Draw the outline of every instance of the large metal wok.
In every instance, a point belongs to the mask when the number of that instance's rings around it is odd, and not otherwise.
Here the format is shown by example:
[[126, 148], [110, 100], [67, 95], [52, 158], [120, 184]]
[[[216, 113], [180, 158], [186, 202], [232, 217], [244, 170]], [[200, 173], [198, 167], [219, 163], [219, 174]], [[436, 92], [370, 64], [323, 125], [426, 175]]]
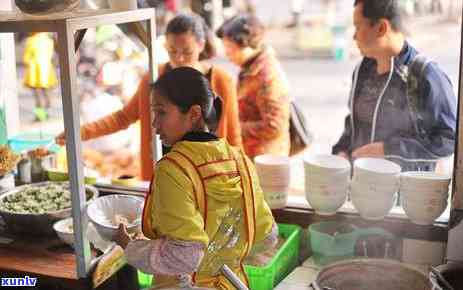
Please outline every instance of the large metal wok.
[[[463, 289], [463, 264], [454, 262], [448, 262], [447, 264], [439, 265], [436, 269], [450, 285], [455, 290]], [[449, 290], [442, 281], [440, 281], [434, 273], [430, 272], [430, 280], [434, 287], [433, 290]]]
[[[71, 207], [62, 210], [49, 212], [41, 214], [23, 213], [18, 213], [4, 210], [1, 206], [7, 196], [15, 194], [22, 191], [27, 187], [44, 187], [53, 182], [47, 181], [48, 182], [35, 183], [35, 184], [19, 186], [9, 191], [5, 192], [0, 195], [0, 216], [2, 216], [7, 226], [7, 230], [12, 233], [19, 234], [28, 234], [38, 236], [50, 235], [54, 233], [53, 226], [54, 222], [71, 216]], [[94, 187], [89, 185], [85, 185], [87, 193], [90, 193], [90, 197], [87, 202], [87, 203], [98, 197], [98, 190]], [[66, 182], [62, 182], [61, 184], [69, 184]]]
[[80, 3], [80, 0], [15, 0], [16, 6], [23, 12], [31, 14], [46, 14], [50, 13], [68, 11], [78, 7]]
[[316, 280], [311, 285], [312, 289], [317, 290], [333, 289], [338, 290], [432, 290], [431, 284], [425, 274], [405, 264], [393, 260], [381, 259], [366, 259], [357, 259], [347, 260], [329, 265], [323, 268], [317, 276]]

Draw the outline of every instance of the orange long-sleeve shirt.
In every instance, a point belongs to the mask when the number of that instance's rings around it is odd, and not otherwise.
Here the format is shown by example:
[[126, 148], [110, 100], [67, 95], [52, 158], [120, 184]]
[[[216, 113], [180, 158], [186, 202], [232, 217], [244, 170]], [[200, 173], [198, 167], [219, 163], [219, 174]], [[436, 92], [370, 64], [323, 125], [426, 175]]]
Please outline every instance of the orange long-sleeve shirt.
[[[135, 94], [127, 104], [122, 109], [111, 114], [96, 121], [86, 124], [81, 127], [81, 136], [82, 140], [87, 140], [110, 134], [127, 128], [133, 123], [140, 120], [141, 136], [140, 148], [141, 168], [141, 179], [147, 181], [151, 180], [152, 176], [154, 163], [151, 150], [152, 136], [150, 98], [150, 78], [148, 72], [142, 79]], [[232, 145], [240, 147], [242, 143], [235, 84], [231, 76], [224, 70], [216, 66], [212, 66], [211, 77], [211, 86], [214, 93], [222, 97], [224, 101], [223, 112], [216, 134], [220, 137], [225, 138]], [[159, 75], [164, 73], [166, 65], [159, 66]]]

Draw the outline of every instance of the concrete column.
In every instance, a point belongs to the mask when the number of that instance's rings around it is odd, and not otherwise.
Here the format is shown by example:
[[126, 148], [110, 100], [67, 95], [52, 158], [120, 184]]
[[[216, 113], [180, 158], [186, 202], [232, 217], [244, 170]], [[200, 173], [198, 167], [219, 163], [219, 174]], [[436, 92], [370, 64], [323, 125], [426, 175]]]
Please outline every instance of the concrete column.
[[[10, 137], [18, 133], [20, 127], [19, 116], [18, 91], [17, 86], [16, 61], [14, 35], [9, 33], [9, 34], [2, 33], [0, 36], [0, 105], [5, 107], [7, 129], [8, 136]], [[13, 10], [14, 5], [12, 0], [2, 0], [0, 3], [0, 11], [8, 11]]]

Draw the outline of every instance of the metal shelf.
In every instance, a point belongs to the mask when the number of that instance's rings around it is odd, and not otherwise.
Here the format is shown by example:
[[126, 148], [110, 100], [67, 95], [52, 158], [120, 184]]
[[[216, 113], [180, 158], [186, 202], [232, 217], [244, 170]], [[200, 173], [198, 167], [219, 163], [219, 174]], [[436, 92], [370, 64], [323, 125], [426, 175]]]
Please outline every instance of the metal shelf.
[[[72, 213], [74, 220], [75, 250], [77, 266], [77, 278], [84, 278], [88, 276], [91, 266], [91, 253], [89, 243], [85, 234], [87, 230], [87, 218], [85, 214], [85, 197], [83, 167], [79, 161], [81, 157], [81, 147], [79, 113], [79, 99], [77, 92], [76, 51], [88, 28], [93, 28], [100, 25], [123, 24], [129, 24], [129, 28], [147, 45], [149, 53], [149, 65], [151, 81], [155, 80], [157, 71], [154, 59], [155, 19], [155, 12], [154, 8], [125, 11], [105, 10], [89, 10], [50, 14], [45, 16], [36, 16], [19, 13], [0, 13], [0, 33], [33, 32], [52, 32], [57, 33], [57, 45], [59, 58], [64, 121], [67, 144], [67, 156], [72, 196]], [[153, 158], [157, 159], [159, 150], [156, 142], [153, 142]], [[147, 24], [146, 32], [140, 27], [145, 20]]]

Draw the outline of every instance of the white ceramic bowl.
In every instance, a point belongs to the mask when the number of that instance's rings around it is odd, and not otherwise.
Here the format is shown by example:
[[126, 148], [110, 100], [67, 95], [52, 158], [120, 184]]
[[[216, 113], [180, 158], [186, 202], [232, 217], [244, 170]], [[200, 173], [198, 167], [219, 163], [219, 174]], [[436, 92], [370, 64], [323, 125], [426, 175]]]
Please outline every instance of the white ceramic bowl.
[[319, 183], [321, 184], [311, 183], [306, 183], [306, 192], [320, 194], [328, 196], [335, 195], [342, 195], [346, 194], [349, 190], [349, 184], [347, 183], [338, 183], [340, 184], [333, 183], [327, 184]]
[[434, 192], [438, 192], [445, 193], [449, 192], [450, 189], [449, 186], [415, 186], [414, 184], [410, 183], [400, 183], [400, 190], [407, 191], [427, 192], [425, 193]]
[[357, 182], [352, 182], [350, 185], [350, 189], [351, 195], [358, 195], [367, 197], [371, 198], [380, 197], [389, 197], [393, 195], [398, 191], [399, 187], [398, 183], [393, 183], [388, 185], [368, 184]]
[[373, 176], [371, 175], [367, 176], [359, 177], [359, 175], [354, 176], [351, 183], [355, 183], [364, 185], [368, 185], [378, 187], [382, 187], [384, 188], [392, 186], [398, 189], [399, 189], [400, 184], [400, 180], [398, 175], [394, 176]]
[[433, 190], [429, 191], [419, 190], [409, 190], [401, 189], [400, 192], [402, 197], [419, 201], [424, 201], [432, 199], [447, 200], [449, 196], [449, 192], [447, 191], [439, 191]]
[[335, 173], [340, 172], [350, 171], [351, 166], [348, 160], [339, 156], [333, 155], [309, 155], [304, 158], [304, 166], [306, 170], [315, 174], [322, 174], [322, 175]]
[[405, 212], [409, 219], [414, 223], [420, 225], [429, 225], [433, 224], [436, 219], [442, 215], [445, 210], [447, 206], [447, 201], [439, 204], [431, 205], [426, 205], [420, 202], [416, 202], [405, 199], [402, 199], [402, 205]]
[[401, 167], [393, 162], [389, 161], [385, 159], [375, 158], [361, 158], [354, 161], [353, 177], [354, 180], [360, 181], [364, 183], [390, 183], [395, 181], [399, 176], [401, 169]]
[[87, 210], [87, 214], [91, 222], [94, 224], [97, 231], [103, 239], [111, 241], [117, 232], [118, 226], [117, 216], [127, 219], [128, 223], [127, 228], [128, 233], [133, 234], [141, 232], [141, 217], [143, 209], [144, 198], [126, 195], [108, 195], [98, 198], [88, 205]]
[[258, 164], [263, 166], [274, 167], [279, 167], [283, 166], [285, 167], [289, 167], [291, 161], [290, 157], [286, 156], [277, 155], [269, 154], [262, 154], [264, 155], [259, 155], [254, 158], [255, 165], [256, 164]]
[[264, 192], [264, 198], [266, 202], [271, 209], [278, 209], [285, 208], [287, 204], [288, 200], [288, 192], [286, 191], [275, 191], [273, 192]]
[[355, 168], [354, 170], [354, 175], [352, 178], [352, 182], [354, 183], [369, 184], [374, 184], [380, 186], [388, 186], [392, 184], [399, 186], [400, 184], [400, 176], [399, 174], [391, 175], [382, 175], [380, 176], [368, 173], [362, 172], [364, 173], [359, 173], [358, 169], [355, 173]]
[[350, 171], [346, 171], [329, 173], [324, 174], [316, 173], [306, 170], [305, 173], [305, 179], [310, 183], [339, 183], [339, 182], [343, 183], [350, 182]]
[[58, 221], [53, 224], [53, 228], [56, 233], [61, 240], [65, 243], [73, 247], [74, 243], [73, 225], [73, 221], [72, 217], [70, 217]]
[[402, 195], [400, 200], [405, 201], [411, 203], [421, 204], [422, 206], [435, 205], [440, 205], [448, 202], [448, 196], [429, 197], [425, 198], [418, 198], [415, 196]]
[[346, 177], [339, 179], [325, 179], [327, 180], [319, 179], [311, 179], [306, 175], [305, 182], [305, 188], [306, 192], [314, 192], [326, 195], [339, 194], [344, 194], [348, 192], [350, 183], [348, 178]]
[[448, 191], [451, 180], [451, 176], [447, 175], [440, 174], [432, 172], [422, 172], [413, 171], [409, 172], [405, 172], [401, 173], [401, 188], [413, 189], [418, 190], [444, 190]]
[[256, 171], [259, 177], [260, 184], [275, 186], [285, 186], [289, 184], [290, 180], [290, 158], [286, 156], [282, 156], [265, 154], [266, 155], [262, 155], [256, 156], [254, 160], [255, 162]]
[[386, 175], [395, 175], [400, 173], [401, 167], [395, 163], [391, 161], [385, 159], [379, 158], [360, 158], [354, 161], [354, 169], [365, 171], [371, 173]]
[[437, 187], [431, 187], [427, 188], [423, 187], [416, 187], [408, 185], [402, 185], [401, 183], [400, 188], [400, 192], [414, 192], [418, 195], [422, 196], [433, 195], [445, 195], [449, 193], [450, 189], [447, 187], [435, 188]]
[[341, 173], [350, 175], [351, 169], [351, 167], [344, 168], [332, 168], [319, 166], [315, 164], [311, 164], [304, 160], [303, 166], [305, 170], [313, 174], [326, 175], [335, 175]]
[[335, 193], [330, 195], [322, 194], [314, 192], [306, 192], [306, 198], [311, 207], [314, 209], [317, 214], [322, 215], [334, 215], [339, 208], [345, 203], [347, 196], [347, 192], [343, 192]]
[[374, 198], [355, 195], [351, 195], [351, 199], [352, 203], [359, 213], [362, 218], [369, 220], [380, 220], [384, 218], [390, 211], [394, 205], [396, 199], [396, 195], [384, 198], [385, 197], [378, 197]]
[[283, 208], [286, 206], [288, 198], [289, 190], [289, 185], [283, 186], [273, 186], [261, 184], [261, 187], [264, 193], [264, 196], [265, 200], [272, 210], [273, 209]]

